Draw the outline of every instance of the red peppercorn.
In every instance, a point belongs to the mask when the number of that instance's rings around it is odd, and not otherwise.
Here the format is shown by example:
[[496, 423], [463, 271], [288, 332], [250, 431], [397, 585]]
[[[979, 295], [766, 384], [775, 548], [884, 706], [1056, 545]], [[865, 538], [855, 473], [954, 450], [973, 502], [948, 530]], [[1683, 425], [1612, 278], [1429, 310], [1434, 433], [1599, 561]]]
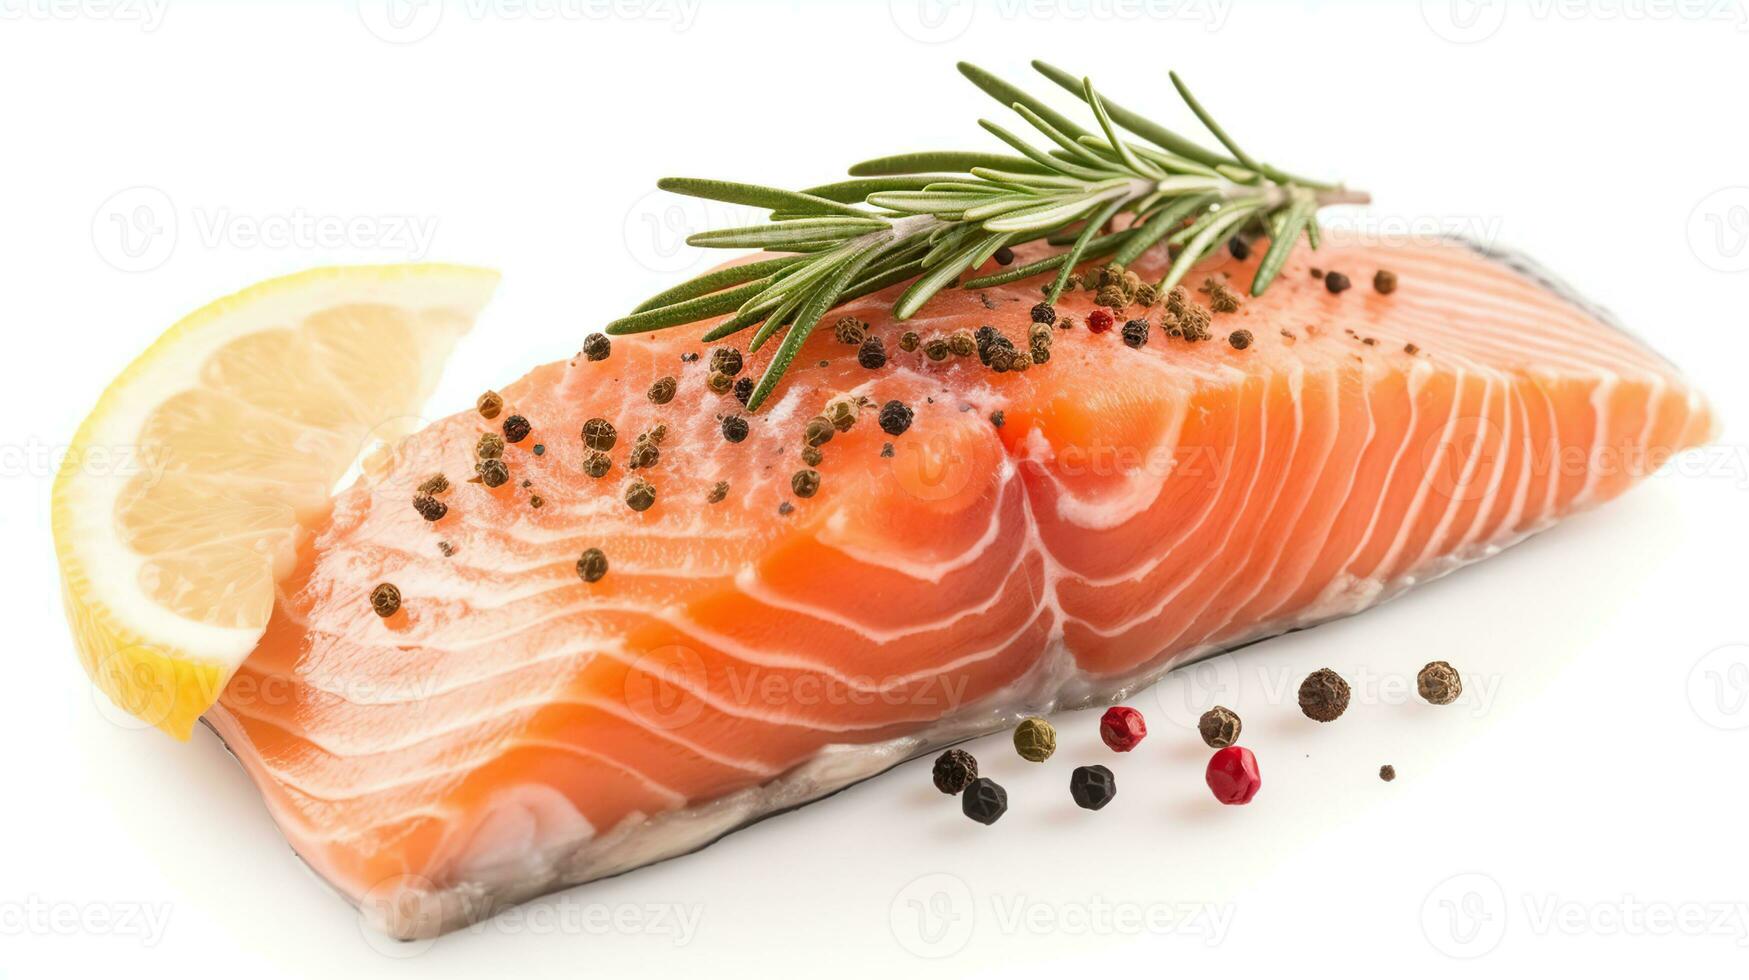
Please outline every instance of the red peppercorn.
[[1088, 313], [1087, 322], [1088, 329], [1095, 334], [1100, 334], [1108, 331], [1113, 327], [1114, 319], [1107, 310], [1100, 308]]
[[1106, 711], [1100, 720], [1100, 736], [1107, 746], [1116, 752], [1128, 752], [1135, 748], [1148, 732], [1141, 712], [1126, 706], [1113, 706]]
[[1249, 750], [1239, 746], [1229, 746], [1214, 753], [1209, 762], [1206, 773], [1206, 781], [1217, 800], [1224, 804], [1235, 805], [1245, 804], [1251, 801], [1261, 786], [1261, 778], [1256, 759]]

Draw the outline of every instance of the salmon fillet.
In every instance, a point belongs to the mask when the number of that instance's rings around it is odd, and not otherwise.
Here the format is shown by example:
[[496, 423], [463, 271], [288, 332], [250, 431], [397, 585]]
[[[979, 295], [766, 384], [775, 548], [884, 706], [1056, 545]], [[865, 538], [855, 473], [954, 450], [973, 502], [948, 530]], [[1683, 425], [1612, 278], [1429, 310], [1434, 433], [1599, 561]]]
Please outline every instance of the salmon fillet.
[[[1708, 407], [1666, 362], [1527, 266], [1455, 243], [1388, 247], [1336, 240], [1295, 254], [1269, 293], [1213, 320], [1213, 342], [1152, 337], [1140, 350], [1081, 326], [1056, 332], [1049, 363], [998, 374], [971, 358], [901, 352], [898, 335], [996, 327], [1023, 349], [1040, 279], [974, 293], [948, 290], [903, 325], [887, 313], [899, 287], [846, 306], [886, 342], [889, 364], [873, 371], [822, 328], [740, 444], [724, 440], [719, 417], [743, 411], [732, 395], [711, 392], [699, 327], [615, 340], [610, 358], [545, 364], [503, 390], [506, 412], [526, 416], [534, 433], [504, 450], [511, 481], [495, 489], [471, 482], [476, 440], [499, 426], [470, 410], [430, 425], [377, 474], [344, 491], [305, 545], [259, 646], [205, 718], [242, 762], [295, 851], [392, 936], [435, 935], [531, 897], [689, 851], [759, 817], [810, 801], [913, 757], [1035, 714], [1119, 701], [1174, 667], [1257, 639], [1359, 611], [1615, 495], [1714, 429]], [[842, 394], [869, 399], [856, 424], [824, 445], [817, 495], [793, 494], [805, 422]], [[579, 430], [594, 416], [619, 430], [608, 475], [588, 477]], [[453, 481], [442, 519], [427, 523], [409, 501], [434, 472]], [[655, 465], [627, 471], [635, 436], [666, 425]], [[890, 399], [910, 406], [915, 420], [901, 436], [883, 433], [875, 414]], [[1224, 258], [1187, 279], [1226, 274], [1243, 293], [1257, 264]], [[381, 581], [400, 588], [401, 612], [379, 619], [368, 598]], [[576, 564], [585, 548], [602, 548], [611, 568], [598, 582], [584, 582]], [[655, 487], [655, 505], [638, 513], [623, 498], [637, 477]], [[1357, 285], [1333, 295], [1308, 269], [1343, 270]], [[645, 390], [664, 375], [679, 381], [672, 402], [657, 406]], [[1400, 288], [1383, 296], [1367, 285], [1377, 268], [1397, 272]], [[1058, 306], [1084, 323], [1093, 296], [1077, 291]], [[1135, 267], [1148, 280], [1165, 272], [1156, 256]], [[1254, 338], [1242, 351], [1224, 339], [1241, 328]]]

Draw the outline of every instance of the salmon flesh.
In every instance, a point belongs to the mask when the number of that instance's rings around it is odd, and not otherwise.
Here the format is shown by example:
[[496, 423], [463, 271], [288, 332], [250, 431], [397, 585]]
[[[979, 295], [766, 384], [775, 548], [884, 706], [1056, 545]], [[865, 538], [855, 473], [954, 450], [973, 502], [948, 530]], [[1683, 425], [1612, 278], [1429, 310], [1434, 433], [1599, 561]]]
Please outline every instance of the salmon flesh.
[[[1526, 263], [1454, 243], [1374, 245], [1339, 240], [1296, 252], [1270, 291], [1212, 319], [1213, 339], [1195, 343], [1151, 329], [1145, 346], [1126, 346], [1120, 329], [1090, 333], [1093, 293], [1073, 291], [1057, 307], [1077, 325], [1053, 330], [1048, 362], [1000, 374], [973, 357], [901, 350], [905, 330], [929, 339], [992, 325], [1024, 353], [1042, 278], [981, 291], [947, 290], [904, 324], [890, 317], [897, 286], [831, 314], [759, 414], [712, 390], [702, 324], [616, 340], [608, 359], [547, 363], [502, 390], [506, 414], [524, 415], [533, 433], [503, 450], [510, 480], [495, 489], [472, 481], [478, 437], [501, 426], [470, 409], [432, 424], [340, 496], [307, 541], [259, 646], [205, 717], [248, 771], [295, 851], [391, 936], [439, 934], [541, 894], [688, 852], [764, 815], [809, 802], [903, 761], [1037, 714], [1120, 701], [1180, 664], [1367, 608], [1617, 494], [1714, 430], [1707, 404], [1668, 363]], [[822, 447], [817, 494], [794, 492], [806, 423], [844, 396], [864, 404]], [[833, 335], [832, 319], [861, 317], [889, 359], [872, 370]], [[588, 475], [581, 430], [594, 417], [618, 430], [605, 476]], [[430, 523], [410, 504], [419, 485], [438, 472], [450, 479], [445, 516]], [[1258, 262], [1221, 258], [1186, 280], [1223, 277], [1243, 296]], [[380, 619], [368, 598], [382, 581], [400, 588], [401, 611]], [[914, 413], [902, 435], [884, 433], [877, 415], [895, 399]], [[609, 560], [605, 576], [585, 582], [577, 562], [592, 547]], [[1313, 266], [1344, 272], [1355, 286], [1338, 295], [1309, 273]], [[743, 414], [751, 433], [739, 444], [723, 437], [722, 417]], [[625, 500], [636, 479], [654, 489], [654, 505], [635, 511]], [[661, 377], [677, 379], [673, 400], [656, 405], [646, 390]], [[1388, 296], [1370, 285], [1380, 268], [1399, 278]], [[1156, 280], [1164, 258], [1147, 257], [1132, 271]], [[742, 372], [763, 370], [767, 347]]]

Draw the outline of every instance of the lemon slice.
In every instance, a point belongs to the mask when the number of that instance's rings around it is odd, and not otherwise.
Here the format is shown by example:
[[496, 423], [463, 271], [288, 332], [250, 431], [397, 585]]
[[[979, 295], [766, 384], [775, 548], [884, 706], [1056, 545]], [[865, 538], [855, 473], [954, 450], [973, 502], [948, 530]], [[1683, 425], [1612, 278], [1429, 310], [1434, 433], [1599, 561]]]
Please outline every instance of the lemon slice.
[[304, 523], [325, 512], [336, 483], [364, 453], [420, 427], [417, 414], [438, 380], [444, 360], [488, 300], [498, 281], [494, 272], [458, 266], [420, 264], [324, 269], [267, 281], [209, 305], [174, 325], [111, 384], [74, 438], [53, 488], [52, 521], [68, 616], [81, 661], [98, 686], [124, 711], [183, 740], [265, 631], [275, 600], [275, 582], [291, 570]]

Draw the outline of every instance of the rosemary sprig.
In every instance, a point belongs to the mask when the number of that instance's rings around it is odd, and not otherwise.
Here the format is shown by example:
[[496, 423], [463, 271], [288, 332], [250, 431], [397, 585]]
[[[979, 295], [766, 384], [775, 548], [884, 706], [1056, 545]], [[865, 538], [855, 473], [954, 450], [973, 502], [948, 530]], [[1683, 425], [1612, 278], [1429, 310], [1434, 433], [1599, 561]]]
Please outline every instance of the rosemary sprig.
[[710, 342], [756, 327], [749, 353], [782, 336], [746, 407], [755, 411], [769, 398], [811, 332], [834, 306], [911, 279], [894, 304], [893, 316], [902, 321], [1003, 247], [1044, 239], [1063, 249], [1045, 258], [959, 283], [964, 288], [982, 288], [1055, 271], [1044, 298], [1056, 302], [1078, 262], [1107, 255], [1125, 265], [1162, 241], [1178, 250], [1158, 289], [1163, 294], [1233, 234], [1255, 225], [1272, 239], [1252, 283], [1253, 296], [1266, 291], [1302, 233], [1317, 248], [1316, 211], [1327, 204], [1367, 203], [1368, 195], [1333, 184], [1307, 180], [1260, 162], [1241, 149], [1173, 72], [1169, 77], [1179, 96], [1225, 152], [1209, 149], [1102, 97], [1089, 81], [1037, 60], [1034, 69], [1078, 98], [1091, 113], [1095, 127], [1085, 128], [1023, 91], [972, 64], [959, 64], [961, 75], [1017, 114], [1044, 142], [1026, 139], [987, 119], [979, 124], [1013, 153], [926, 151], [869, 160], [849, 168], [849, 179], [800, 191], [715, 180], [667, 177], [657, 186], [682, 194], [770, 210], [766, 224], [698, 232], [687, 240], [698, 247], [761, 248], [775, 256], [699, 276], [653, 297], [606, 328], [609, 334], [638, 333], [725, 315], [704, 337]]

